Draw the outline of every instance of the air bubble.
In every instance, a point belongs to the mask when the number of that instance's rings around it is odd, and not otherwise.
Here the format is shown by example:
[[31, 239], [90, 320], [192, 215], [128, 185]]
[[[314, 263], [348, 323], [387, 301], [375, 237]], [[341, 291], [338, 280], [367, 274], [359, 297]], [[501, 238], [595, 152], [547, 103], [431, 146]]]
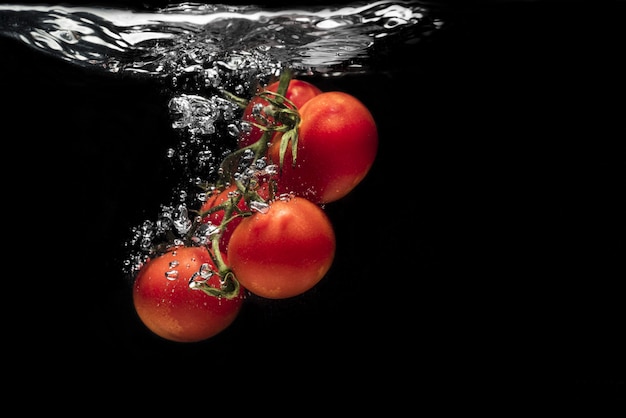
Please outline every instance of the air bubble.
[[236, 191], [229, 191], [228, 194], [228, 198], [233, 199], [234, 199], [238, 198], [241, 194], [242, 193], [238, 190], [234, 190]]
[[254, 151], [250, 149], [245, 149], [242, 158], [245, 160], [249, 160], [254, 158]]
[[270, 164], [272, 165], [267, 165], [263, 170], [264, 173], [271, 176], [272, 175], [277, 175], [279, 172], [279, 166], [276, 164]]
[[294, 198], [296, 196], [292, 193], [283, 193], [279, 195], [278, 195], [277, 199], [283, 201], [288, 201]]
[[267, 203], [259, 201], [254, 201], [254, 200], [250, 202], [250, 206], [251, 210], [262, 213], [263, 214], [267, 213], [269, 210], [270, 205]]
[[265, 168], [266, 168], [267, 163], [267, 159], [264, 157], [257, 159], [254, 164], [255, 168], [258, 170], [262, 170]]
[[199, 273], [201, 278], [205, 279], [205, 281], [209, 279], [214, 273], [211, 267], [208, 263], [203, 263], [200, 268]]
[[230, 136], [235, 138], [239, 137], [241, 133], [238, 126], [235, 124], [229, 124], [227, 127], [227, 131]]

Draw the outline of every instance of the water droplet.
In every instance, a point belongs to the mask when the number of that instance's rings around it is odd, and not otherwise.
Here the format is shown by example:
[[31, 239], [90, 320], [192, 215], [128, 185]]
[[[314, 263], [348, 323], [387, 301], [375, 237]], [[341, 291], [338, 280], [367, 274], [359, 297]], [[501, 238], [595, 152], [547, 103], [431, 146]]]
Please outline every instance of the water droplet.
[[199, 224], [195, 232], [194, 237], [197, 240], [198, 244], [205, 245], [209, 244], [210, 240], [215, 234], [219, 233], [219, 227], [210, 222], [208, 222]]
[[200, 268], [200, 269], [199, 273], [201, 278], [208, 280], [214, 273], [211, 268], [211, 266], [207, 263], [203, 263]]
[[143, 237], [140, 243], [140, 248], [144, 250], [148, 250], [150, 249], [152, 245], [152, 239], [151, 241], [150, 237]]
[[192, 221], [189, 219], [188, 212], [186, 205], [182, 204], [178, 206], [178, 215], [173, 221], [173, 225], [178, 233], [182, 235], [186, 234], [192, 226]]
[[254, 164], [255, 168], [258, 170], [263, 170], [267, 165], [267, 161], [266, 157], [262, 157], [262, 158], [257, 159]]
[[288, 201], [294, 198], [295, 196], [294, 194], [290, 192], [291, 193], [283, 193], [278, 196], [277, 199], [283, 201]]
[[203, 150], [199, 152], [198, 157], [200, 161], [206, 161], [210, 160], [213, 155], [211, 150]]
[[204, 71], [205, 86], [208, 87], [217, 87], [220, 85], [221, 81], [218, 71], [212, 68], [209, 68]]
[[237, 199], [240, 195], [241, 197], [241, 192], [238, 190], [228, 191], [228, 198], [231, 199]]
[[239, 128], [236, 124], [232, 123], [234, 124], [229, 124], [227, 127], [227, 131], [229, 136], [236, 138], [240, 136], [241, 132]]
[[170, 270], [165, 273], [165, 275], [166, 279], [172, 281], [177, 279], [178, 277], [179, 272], [176, 270]]
[[250, 202], [250, 209], [254, 211], [259, 212], [264, 214], [268, 212], [269, 210], [270, 205], [267, 203], [254, 200]]
[[254, 151], [250, 149], [245, 149], [243, 153], [243, 157], [241, 157], [245, 160], [249, 160], [253, 158], [254, 158]]
[[271, 176], [272, 175], [277, 175], [279, 172], [279, 166], [276, 164], [272, 164], [266, 166], [263, 171], [266, 174]]

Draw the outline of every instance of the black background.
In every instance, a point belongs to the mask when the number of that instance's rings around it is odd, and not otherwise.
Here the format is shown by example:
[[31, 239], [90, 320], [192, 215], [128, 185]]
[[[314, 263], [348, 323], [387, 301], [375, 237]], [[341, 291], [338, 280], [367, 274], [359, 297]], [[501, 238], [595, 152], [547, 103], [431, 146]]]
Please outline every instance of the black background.
[[[323, 90], [344, 90], [360, 98], [370, 108], [380, 127], [380, 151], [371, 173], [351, 195], [326, 207], [338, 233], [337, 259], [327, 277], [310, 293], [287, 301], [250, 300], [233, 326], [207, 342], [177, 345], [151, 335], [133, 314], [128, 280], [120, 273], [130, 226], [154, 215], [177, 179], [164, 154], [177, 141], [166, 107], [168, 97], [157, 82], [93, 72], [45, 55], [11, 39], [0, 39], [4, 178], [6, 282], [12, 285], [4, 298], [9, 309], [6, 341], [50, 379], [69, 373], [79, 382], [110, 377], [119, 386], [144, 376], [195, 375], [237, 376], [249, 390], [272, 378], [296, 386], [319, 380], [320, 391], [340, 399], [348, 386], [360, 393], [409, 393], [408, 405], [413, 397], [460, 396], [485, 384], [498, 393], [528, 398], [565, 391], [575, 399], [623, 397], [624, 386], [623, 237], [623, 217], [619, 196], [623, 194], [623, 97], [617, 67], [623, 32], [624, 3], [523, 1], [429, 2], [448, 24], [445, 29], [400, 54], [387, 56], [382, 68], [396, 67], [395, 71], [315, 80]], [[168, 2], [109, 2], [105, 4], [142, 9], [163, 6]]]

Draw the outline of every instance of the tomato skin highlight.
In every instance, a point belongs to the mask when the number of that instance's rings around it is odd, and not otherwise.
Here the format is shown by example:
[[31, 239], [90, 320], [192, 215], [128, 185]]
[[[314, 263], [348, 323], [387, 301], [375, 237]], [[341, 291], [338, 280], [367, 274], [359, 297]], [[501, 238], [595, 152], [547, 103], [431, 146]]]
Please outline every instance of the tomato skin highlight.
[[[301, 107], [310, 99], [322, 93], [318, 87], [306, 81], [297, 79], [291, 79], [286, 92], [285, 97], [294, 103], [297, 108]], [[238, 146], [241, 148], [255, 143], [262, 135], [264, 131], [251, 124], [251, 130], [242, 134], [238, 139]], [[254, 108], [257, 104], [268, 105], [267, 101], [255, 95], [249, 102], [245, 109], [243, 115], [243, 120], [247, 122], [258, 123], [252, 113]], [[277, 92], [279, 85], [278, 81], [270, 84], [264, 89], [273, 92]]]
[[[137, 314], [146, 327], [155, 334], [165, 339], [177, 342], [198, 342], [215, 336], [232, 324], [240, 312], [244, 298], [244, 290], [240, 287], [238, 295], [231, 299], [211, 296], [200, 290], [191, 289], [188, 284], [191, 277], [200, 270], [203, 264], [207, 263], [214, 269], [214, 265], [206, 248], [202, 247], [178, 247], [148, 261], [138, 273], [133, 286], [133, 302]], [[208, 283], [218, 288], [219, 277], [213, 274]], [[166, 277], [174, 275], [173, 270], [178, 272], [175, 279], [171, 280]]]
[[[293, 193], [319, 204], [333, 202], [345, 196], [359, 184], [369, 171], [374, 162], [378, 148], [378, 132], [374, 118], [365, 105], [353, 96], [340, 91], [332, 91], [319, 94], [305, 103], [299, 110], [301, 121], [300, 125], [296, 166], [292, 166], [291, 146], [287, 147], [281, 174], [278, 180], [277, 188], [279, 193]], [[279, 163], [280, 134], [273, 139], [268, 154], [273, 163]]]
[[336, 244], [334, 229], [329, 219], [322, 208], [306, 199], [297, 196], [287, 200], [277, 200], [272, 202], [267, 213], [255, 213], [249, 217], [244, 218], [232, 234], [229, 246], [229, 258], [230, 266], [242, 286], [255, 295], [271, 299], [281, 299], [299, 295], [314, 287], [326, 274], [330, 268], [334, 259]]

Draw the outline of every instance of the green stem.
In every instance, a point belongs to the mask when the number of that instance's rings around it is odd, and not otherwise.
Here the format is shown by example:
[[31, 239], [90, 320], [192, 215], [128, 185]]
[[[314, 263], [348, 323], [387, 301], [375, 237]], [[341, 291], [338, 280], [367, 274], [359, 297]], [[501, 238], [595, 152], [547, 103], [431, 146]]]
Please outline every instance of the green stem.
[[[245, 154], [251, 150], [255, 153], [253, 162], [266, 156], [270, 142], [275, 132], [282, 132], [280, 151], [280, 164], [281, 168], [287, 146], [291, 141], [293, 162], [295, 163], [300, 116], [297, 108], [293, 102], [285, 97], [292, 77], [291, 72], [287, 67], [281, 74], [276, 94], [267, 90], [257, 94], [271, 105], [266, 107], [266, 112], [275, 122], [270, 126], [255, 125], [264, 131], [259, 140], [248, 146], [235, 150], [225, 157], [220, 166], [222, 173], [219, 180], [223, 183], [235, 183], [240, 192], [240, 196], [230, 198], [225, 202], [200, 213], [201, 219], [212, 213], [223, 210], [224, 214], [217, 233], [211, 237], [211, 256], [222, 284], [221, 288], [217, 288], [204, 284], [200, 287], [204, 292], [212, 296], [230, 298], [236, 297], [240, 290], [240, 285], [234, 273], [226, 263], [220, 249], [220, 241], [227, 225], [237, 217], [250, 215], [252, 212], [242, 212], [237, 205], [243, 198], [249, 208], [252, 200], [264, 200], [255, 190], [251, 190], [248, 184], [235, 180], [235, 174], [240, 167], [241, 160]], [[222, 91], [226, 97], [244, 108], [250, 102], [239, 98], [226, 91]], [[192, 231], [198, 229], [196, 224]]]
[[222, 226], [220, 226], [220, 232], [212, 237], [211, 244], [213, 251], [209, 251], [211, 258], [217, 269], [216, 273], [220, 278], [221, 286], [218, 288], [211, 286], [206, 283], [203, 284], [198, 288], [211, 296], [231, 299], [239, 295], [240, 285], [234, 274], [223, 258], [220, 248], [220, 242], [223, 230]]

